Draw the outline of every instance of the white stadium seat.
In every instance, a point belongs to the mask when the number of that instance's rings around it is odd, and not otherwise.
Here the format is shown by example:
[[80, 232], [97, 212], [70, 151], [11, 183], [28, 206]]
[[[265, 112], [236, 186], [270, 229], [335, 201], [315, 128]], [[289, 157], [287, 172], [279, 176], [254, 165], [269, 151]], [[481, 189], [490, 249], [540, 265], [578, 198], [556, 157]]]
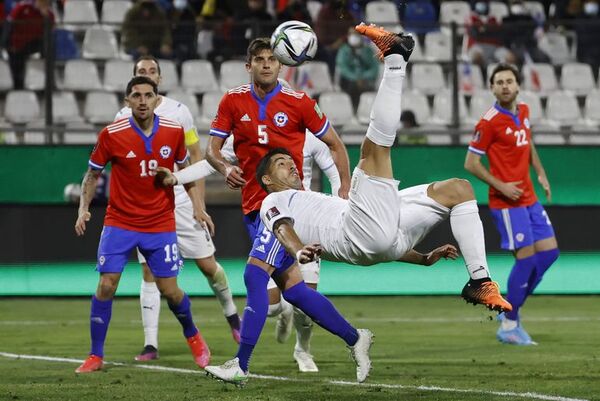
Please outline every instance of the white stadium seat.
[[429, 106], [426, 96], [422, 93], [418, 91], [413, 90], [403, 92], [402, 99], [402, 110], [411, 110], [415, 115], [416, 122], [421, 125], [429, 122], [431, 112]]
[[310, 85], [302, 90], [306, 91], [311, 96], [320, 94], [320, 93], [334, 90], [332, 79], [329, 73], [329, 69], [326, 62], [318, 61], [312, 61], [312, 62], [303, 64], [299, 68], [299, 74], [303, 74], [306, 73], [310, 81]]
[[29, 59], [26, 64], [25, 75], [25, 88], [29, 90], [41, 90], [45, 88], [45, 69], [44, 60], [40, 59]]
[[316, 0], [307, 0], [306, 5], [312, 20], [315, 22], [321, 9], [323, 4], [320, 1]]
[[33, 120], [39, 119], [41, 117], [40, 106], [34, 91], [17, 90], [8, 92], [5, 100], [4, 109], [4, 116], [8, 122], [18, 124], [24, 124]]
[[217, 91], [219, 87], [212, 64], [206, 60], [187, 60], [182, 63], [182, 76], [181, 81], [183, 84], [185, 90], [195, 93], [202, 93], [212, 91]]
[[582, 63], [567, 63], [562, 66], [561, 75], [561, 85], [563, 89], [572, 91], [577, 95], [581, 96], [585, 95], [593, 90], [595, 86], [595, 83], [592, 70], [590, 65]]
[[179, 86], [179, 80], [175, 64], [172, 60], [160, 59], [159, 61], [161, 72], [161, 82], [159, 86], [159, 90], [164, 93], [177, 89]]
[[181, 90], [175, 90], [177, 91], [172, 91], [167, 94], [167, 97], [171, 98], [187, 106], [192, 116], [198, 116], [200, 113], [200, 109], [195, 95], [191, 93]]
[[469, 114], [469, 119], [473, 121], [479, 121], [482, 117], [490, 108], [494, 106], [496, 99], [493, 94], [489, 91], [477, 91], [472, 95], [471, 100]]
[[566, 37], [562, 34], [557, 32], [546, 32], [538, 42], [538, 47], [548, 55], [554, 65], [560, 65], [572, 61], [572, 58]]
[[99, 21], [96, 9], [95, 4], [92, 0], [70, 0], [64, 2], [63, 24], [67, 25], [72, 24], [76, 24], [68, 27], [70, 30], [85, 30], [90, 25], [97, 24]]
[[447, 61], [451, 60], [452, 54], [452, 43], [451, 36], [440, 31], [441, 32], [430, 32], [425, 35], [425, 56], [428, 60], [435, 61]]
[[133, 63], [129, 61], [118, 59], [107, 60], [105, 64], [104, 73], [104, 89], [108, 91], [118, 92], [122, 93], [125, 92], [125, 87], [127, 83], [133, 76]]
[[525, 7], [536, 20], [542, 22], [546, 20], [546, 15], [544, 6], [541, 2], [537, 1], [524, 1], [524, 3]]
[[354, 117], [352, 102], [350, 96], [344, 92], [322, 92], [319, 98], [319, 106], [322, 111], [327, 117], [331, 124], [335, 126], [339, 126], [350, 122]]
[[600, 90], [592, 90], [586, 97], [584, 111], [584, 118], [592, 123], [596, 125], [600, 125]]
[[249, 74], [246, 70], [244, 61], [234, 60], [229, 60], [222, 63], [220, 67], [220, 72], [219, 74], [221, 91], [225, 92], [233, 88], [250, 82]]
[[546, 109], [546, 114], [549, 120], [553, 121], [562, 126], [571, 126], [581, 122], [581, 112], [575, 96], [572, 92], [564, 91], [556, 91], [549, 94]]
[[[449, 24], [452, 22], [456, 22], [459, 28], [458, 32], [463, 34], [464, 30], [464, 25], [467, 19], [470, 14], [471, 10], [470, 6], [468, 2], [464, 1], [449, 0], [441, 2], [440, 7], [440, 24]], [[444, 30], [448, 30], [449, 26], [446, 26]]]
[[197, 121], [197, 127], [199, 131], [203, 131], [208, 129], [210, 127], [211, 123], [216, 115], [220, 101], [223, 96], [223, 92], [219, 91], [205, 92], [202, 97], [202, 108], [201, 113]]
[[530, 91], [537, 92], [542, 96], [547, 96], [549, 93], [558, 89], [558, 85], [553, 65], [545, 63], [534, 63], [530, 64], [525, 64], [522, 71], [523, 79], [523, 88]]
[[524, 90], [519, 93], [518, 97], [518, 101], [521, 101], [527, 104], [529, 108], [529, 119], [532, 126], [533, 126], [544, 121], [544, 116], [540, 97], [534, 92]]
[[68, 122], [81, 121], [83, 120], [80, 113], [74, 93], [64, 91], [62, 92], [54, 92], [52, 95], [53, 106], [52, 104], [52, 114], [55, 123], [59, 124]]
[[489, 15], [494, 16], [498, 21], [502, 21], [503, 18], [509, 15], [509, 11], [508, 7], [506, 3], [502, 1], [491, 1], [490, 4], [489, 11]]
[[462, 92], [469, 94], [482, 90], [488, 90], [484, 82], [482, 73], [481, 69], [478, 65], [469, 63], [459, 63], [458, 66], [459, 87]]
[[359, 123], [364, 125], [368, 125], [370, 121], [370, 114], [372, 107], [376, 94], [376, 92], [370, 92], [364, 92], [360, 94], [359, 103], [357, 109], [357, 114], [356, 116]]
[[109, 29], [120, 29], [121, 24], [123, 23], [124, 17], [127, 12], [131, 7], [133, 3], [128, 0], [105, 0], [102, 5], [101, 18], [103, 24], [109, 24]]
[[[452, 94], [450, 90], [446, 89], [435, 94], [434, 99], [432, 117], [433, 123], [444, 125], [452, 124]], [[459, 121], [463, 121], [467, 116], [468, 112], [464, 96], [460, 93], [459, 98], [459, 114], [460, 118]]]
[[5, 91], [9, 90], [13, 88], [13, 82], [12, 77], [8, 63], [6, 60], [0, 59], [0, 91]]
[[82, 51], [83, 57], [89, 59], [98, 59], [105, 60], [119, 57], [117, 40], [113, 31], [101, 25], [97, 25], [91, 27], [86, 30], [83, 42]]
[[68, 122], [66, 125], [67, 132], [64, 133], [63, 138], [63, 144], [95, 144], [97, 140], [97, 131], [93, 124], [82, 122]]
[[378, 25], [387, 24], [397, 24], [401, 22], [398, 15], [398, 11], [395, 4], [390, 1], [375, 0], [377, 1], [372, 1], [366, 4], [365, 9], [365, 18], [368, 23], [373, 23]]
[[89, 60], [68, 60], [65, 65], [64, 78], [63, 86], [65, 90], [78, 91], [83, 91], [98, 90], [102, 88], [99, 75], [98, 68], [94, 62]]
[[84, 108], [84, 116], [91, 124], [107, 124], [113, 121], [116, 113], [121, 107], [118, 101], [116, 94], [109, 92], [103, 92], [93, 91], [87, 93]]
[[417, 63], [412, 65], [411, 75], [412, 87], [422, 92], [427, 95], [432, 95], [446, 88], [444, 76], [442, 68], [439, 64], [424, 64]]

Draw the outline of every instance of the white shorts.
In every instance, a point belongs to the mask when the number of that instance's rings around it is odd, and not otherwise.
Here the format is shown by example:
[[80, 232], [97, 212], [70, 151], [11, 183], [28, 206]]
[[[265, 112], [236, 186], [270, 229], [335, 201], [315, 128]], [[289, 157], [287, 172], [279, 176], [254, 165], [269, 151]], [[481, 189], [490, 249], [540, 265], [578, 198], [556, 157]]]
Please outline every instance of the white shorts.
[[[302, 264], [298, 264], [303, 278], [304, 282], [308, 284], [318, 284], [320, 276], [320, 260], [310, 263]], [[268, 290], [275, 288], [277, 288], [277, 285], [273, 279], [274, 278], [270, 278], [267, 287]]]
[[438, 203], [427, 195], [427, 189], [432, 184], [424, 184], [403, 189], [397, 193], [400, 213], [400, 220], [398, 228], [398, 241], [387, 257], [388, 261], [397, 260], [423, 240], [428, 233], [441, 222], [447, 219], [450, 213], [450, 209]]
[[[193, 213], [193, 207], [191, 201], [188, 196], [187, 203], [185, 200], [176, 202], [175, 212], [176, 222], [176, 230], [178, 243], [179, 253], [183, 258], [192, 259], [200, 259], [212, 256], [215, 252], [215, 247], [209, 232], [205, 229], [203, 225], [194, 218]], [[138, 259], [140, 263], [146, 262], [143, 256], [138, 250]], [[180, 199], [178, 196], [176, 200]]]
[[398, 180], [370, 176], [364, 173], [361, 169], [355, 168], [352, 179], [349, 197], [348, 208], [342, 219], [342, 229], [345, 239], [340, 245], [341, 257], [351, 263], [362, 265], [370, 265], [382, 261], [382, 257], [395, 245], [397, 236], [400, 217], [400, 210], [398, 206]]

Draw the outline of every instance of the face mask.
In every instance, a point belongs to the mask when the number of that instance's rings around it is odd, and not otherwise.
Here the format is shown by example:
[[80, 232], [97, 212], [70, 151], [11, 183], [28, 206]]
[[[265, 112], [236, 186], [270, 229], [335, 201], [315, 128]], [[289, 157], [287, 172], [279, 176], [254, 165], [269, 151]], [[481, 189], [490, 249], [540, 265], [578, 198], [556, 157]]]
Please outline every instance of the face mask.
[[489, 8], [488, 3], [484, 2], [477, 2], [475, 5], [475, 10], [478, 14], [483, 15], [487, 15], [489, 10]]
[[353, 47], [357, 47], [361, 45], [362, 44], [362, 40], [360, 36], [361, 35], [354, 34], [350, 34], [348, 37], [347, 41], [350, 46]]
[[188, 4], [187, 0], [174, 0], [173, 2], [174, 8], [178, 10], [182, 10], [186, 8]]
[[597, 15], [599, 10], [599, 6], [598, 3], [594, 2], [588, 2], [584, 4], [584, 13], [587, 15], [592, 16]]

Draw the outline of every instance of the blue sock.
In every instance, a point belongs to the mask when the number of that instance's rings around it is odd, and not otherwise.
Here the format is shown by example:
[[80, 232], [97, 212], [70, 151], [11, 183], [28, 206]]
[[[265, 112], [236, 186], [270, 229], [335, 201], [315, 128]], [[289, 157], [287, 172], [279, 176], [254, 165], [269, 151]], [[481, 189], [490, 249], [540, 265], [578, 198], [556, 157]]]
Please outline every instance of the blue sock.
[[251, 355], [263, 329], [266, 320], [268, 309], [268, 299], [267, 286], [269, 279], [269, 274], [258, 266], [248, 263], [244, 273], [244, 280], [247, 291], [247, 303], [243, 313], [241, 332], [241, 340], [237, 355], [239, 359], [240, 368], [247, 373]]
[[106, 336], [112, 313], [112, 299], [104, 301], [98, 300], [94, 294], [91, 304], [90, 320], [91, 350], [90, 354], [102, 357], [104, 356], [104, 345]]
[[557, 247], [551, 250], [541, 251], [536, 253], [537, 261], [535, 275], [530, 282], [530, 289], [529, 294], [533, 293], [534, 290], [539, 284], [542, 280], [543, 276], [550, 266], [558, 259], [560, 252]]
[[517, 259], [508, 278], [508, 286], [507, 299], [513, 307], [512, 311], [505, 314], [508, 319], [515, 320], [519, 320], [519, 308], [524, 304], [525, 300], [529, 294], [529, 285], [531, 277], [535, 275], [537, 260], [535, 253], [534, 255], [521, 259]]
[[186, 338], [194, 336], [198, 331], [193, 321], [191, 310], [191, 303], [187, 294], [185, 292], [182, 301], [177, 305], [173, 305], [169, 303], [168, 306], [180, 323], [183, 329], [183, 333]]
[[356, 344], [358, 337], [358, 332], [337, 310], [331, 302], [324, 296], [306, 285], [303, 281], [296, 285], [282, 292], [282, 294], [286, 300], [303, 311], [307, 315], [316, 323], [325, 329], [343, 339], [350, 346]]

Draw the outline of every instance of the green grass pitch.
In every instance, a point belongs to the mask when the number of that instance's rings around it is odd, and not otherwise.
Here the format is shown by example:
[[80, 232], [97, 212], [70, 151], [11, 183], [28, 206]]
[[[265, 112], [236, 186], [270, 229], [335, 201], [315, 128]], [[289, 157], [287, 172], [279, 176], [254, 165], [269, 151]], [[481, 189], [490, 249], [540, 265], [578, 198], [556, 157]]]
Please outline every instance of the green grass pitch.
[[[356, 327], [370, 328], [376, 335], [371, 355], [374, 367], [366, 385], [355, 385], [355, 368], [342, 341], [319, 328], [315, 329], [312, 352], [320, 369], [318, 374], [299, 374], [292, 358], [293, 338], [285, 345], [274, 340], [274, 320], [269, 319], [251, 362], [250, 373], [261, 376], [252, 378], [243, 390], [208, 379], [193, 363], [177, 323], [163, 301], [159, 336], [161, 359], [144, 365], [156, 366], [163, 370], [142, 369], [132, 358], [142, 347], [143, 339], [138, 300], [133, 298], [116, 298], [107, 340], [105, 360], [122, 364], [108, 366], [101, 372], [78, 376], [74, 372], [78, 362], [34, 359], [25, 355], [47, 358], [84, 359], [89, 349], [89, 300], [81, 298], [5, 298], [0, 301], [0, 400], [303, 400], [554, 400], [558, 401], [600, 400], [600, 299], [596, 296], [533, 296], [522, 312], [524, 325], [539, 345], [534, 347], [518, 347], [499, 344], [495, 339], [497, 324], [484, 308], [467, 305], [456, 296], [420, 297], [333, 297], [333, 302]], [[214, 364], [220, 364], [234, 355], [236, 348], [215, 299], [206, 297], [192, 299], [195, 319], [212, 350]], [[236, 298], [239, 309], [243, 308], [244, 298]]]

